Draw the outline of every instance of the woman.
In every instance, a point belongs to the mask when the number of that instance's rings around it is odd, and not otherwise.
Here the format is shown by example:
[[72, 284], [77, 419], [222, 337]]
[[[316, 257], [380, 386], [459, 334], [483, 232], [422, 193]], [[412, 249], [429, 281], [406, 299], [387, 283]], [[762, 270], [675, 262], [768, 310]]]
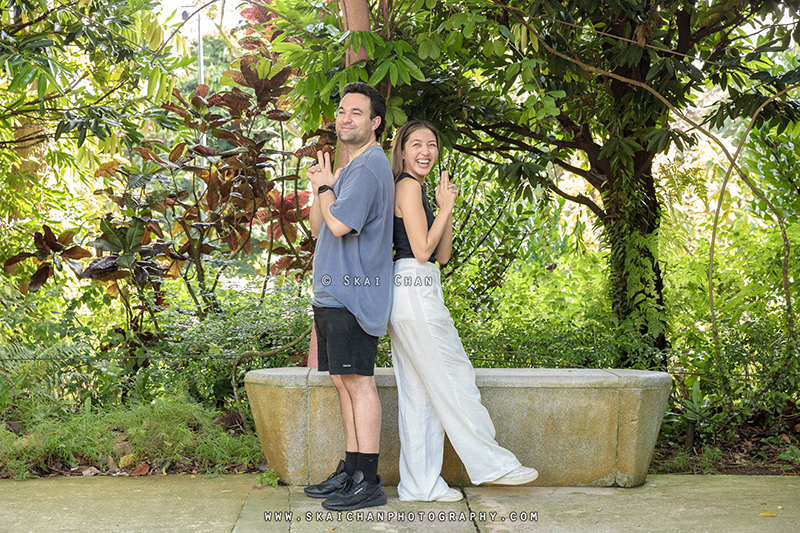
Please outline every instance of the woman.
[[444, 264], [450, 259], [452, 244], [452, 214], [458, 191], [444, 171], [434, 194], [440, 211], [434, 216], [425, 195], [425, 179], [432, 169], [439, 153], [439, 137], [435, 126], [423, 121], [409, 121], [397, 132], [392, 151], [392, 168], [395, 176], [394, 263], [393, 306], [388, 329], [392, 344], [392, 355], [398, 388], [399, 430], [401, 444], [399, 498], [404, 501], [459, 501], [463, 496], [460, 491], [449, 488], [440, 475], [443, 458], [443, 446], [445, 432], [473, 482], [513, 485], [531, 482], [539, 475], [535, 469], [523, 467], [511, 452], [499, 446], [494, 439], [495, 430], [488, 413], [481, 403], [474, 372], [443, 300], [439, 269], [434, 261]]

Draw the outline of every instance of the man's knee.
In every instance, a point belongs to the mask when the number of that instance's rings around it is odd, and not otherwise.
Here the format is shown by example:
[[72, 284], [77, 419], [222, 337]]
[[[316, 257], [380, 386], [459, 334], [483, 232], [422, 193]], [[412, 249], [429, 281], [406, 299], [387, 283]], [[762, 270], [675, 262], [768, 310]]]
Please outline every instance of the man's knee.
[[360, 397], [373, 395], [377, 395], [377, 389], [375, 383], [374, 376], [364, 376], [353, 374], [351, 375], [343, 375], [339, 376], [345, 389], [351, 397], [357, 396]]

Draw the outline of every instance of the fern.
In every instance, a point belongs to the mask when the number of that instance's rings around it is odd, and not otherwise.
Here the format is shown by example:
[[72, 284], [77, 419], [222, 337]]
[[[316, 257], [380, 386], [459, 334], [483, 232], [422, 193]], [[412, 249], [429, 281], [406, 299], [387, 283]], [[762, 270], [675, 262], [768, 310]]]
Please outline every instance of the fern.
[[83, 343], [76, 343], [69, 341], [63, 341], [47, 347], [39, 347], [18, 343], [0, 346], [0, 413], [3, 417], [13, 407], [22, 390], [27, 391], [30, 395], [45, 398], [58, 397], [59, 381], [58, 369], [60, 368], [59, 361], [84, 357], [89, 346]]
[[707, 181], [704, 169], [697, 167], [691, 167], [679, 162], [671, 162], [671, 163], [660, 165], [657, 170], [657, 174], [661, 176], [660, 193], [663, 199], [664, 205], [671, 206], [677, 203], [684, 204], [682, 197], [687, 193], [692, 192], [698, 196], [703, 202], [706, 209], [708, 209], [708, 194]]

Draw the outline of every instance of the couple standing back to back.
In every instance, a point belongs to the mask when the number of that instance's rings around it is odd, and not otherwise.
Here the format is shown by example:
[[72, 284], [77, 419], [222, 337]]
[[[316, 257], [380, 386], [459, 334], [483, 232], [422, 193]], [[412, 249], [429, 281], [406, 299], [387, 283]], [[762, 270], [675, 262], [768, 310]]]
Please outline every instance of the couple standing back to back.
[[314, 315], [318, 346], [319, 371], [329, 371], [339, 397], [346, 448], [345, 458], [327, 480], [305, 488], [306, 496], [325, 499], [322, 507], [332, 510], [353, 510], [386, 504], [386, 496], [377, 472], [380, 440], [381, 406], [374, 380], [374, 368], [379, 337], [389, 330], [398, 391], [399, 431], [401, 441], [399, 499], [406, 501], [459, 501], [463, 496], [459, 490], [449, 488], [440, 475], [445, 432], [474, 483], [523, 484], [536, 480], [537, 471], [521, 466], [514, 454], [496, 444], [494, 426], [480, 399], [474, 373], [444, 303], [437, 263], [448, 262], [452, 244], [452, 216], [457, 190], [444, 171], [435, 195], [439, 210], [435, 217], [426, 198], [424, 183], [438, 156], [439, 141], [437, 129], [424, 121], [411, 121], [397, 131], [391, 167], [377, 140], [384, 130], [386, 105], [381, 93], [369, 85], [359, 82], [345, 86], [336, 119], [336, 131], [349, 156], [349, 164], [333, 173], [329, 154], [318, 153], [318, 164], [307, 171], [315, 196], [311, 214], [311, 230], [317, 238], [314, 265]]

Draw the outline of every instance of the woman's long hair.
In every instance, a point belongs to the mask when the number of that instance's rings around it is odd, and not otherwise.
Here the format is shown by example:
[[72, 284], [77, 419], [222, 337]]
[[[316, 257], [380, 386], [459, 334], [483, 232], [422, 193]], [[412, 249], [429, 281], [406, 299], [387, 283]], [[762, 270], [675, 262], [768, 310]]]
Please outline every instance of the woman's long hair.
[[437, 146], [440, 146], [440, 140], [439, 133], [436, 127], [429, 122], [422, 120], [412, 120], [404, 124], [396, 133], [392, 146], [392, 158], [391, 165], [393, 174], [395, 179], [399, 177], [404, 172], [403, 157], [404, 147], [410, 135], [415, 131], [419, 129], [429, 129], [434, 135], [436, 140]]

